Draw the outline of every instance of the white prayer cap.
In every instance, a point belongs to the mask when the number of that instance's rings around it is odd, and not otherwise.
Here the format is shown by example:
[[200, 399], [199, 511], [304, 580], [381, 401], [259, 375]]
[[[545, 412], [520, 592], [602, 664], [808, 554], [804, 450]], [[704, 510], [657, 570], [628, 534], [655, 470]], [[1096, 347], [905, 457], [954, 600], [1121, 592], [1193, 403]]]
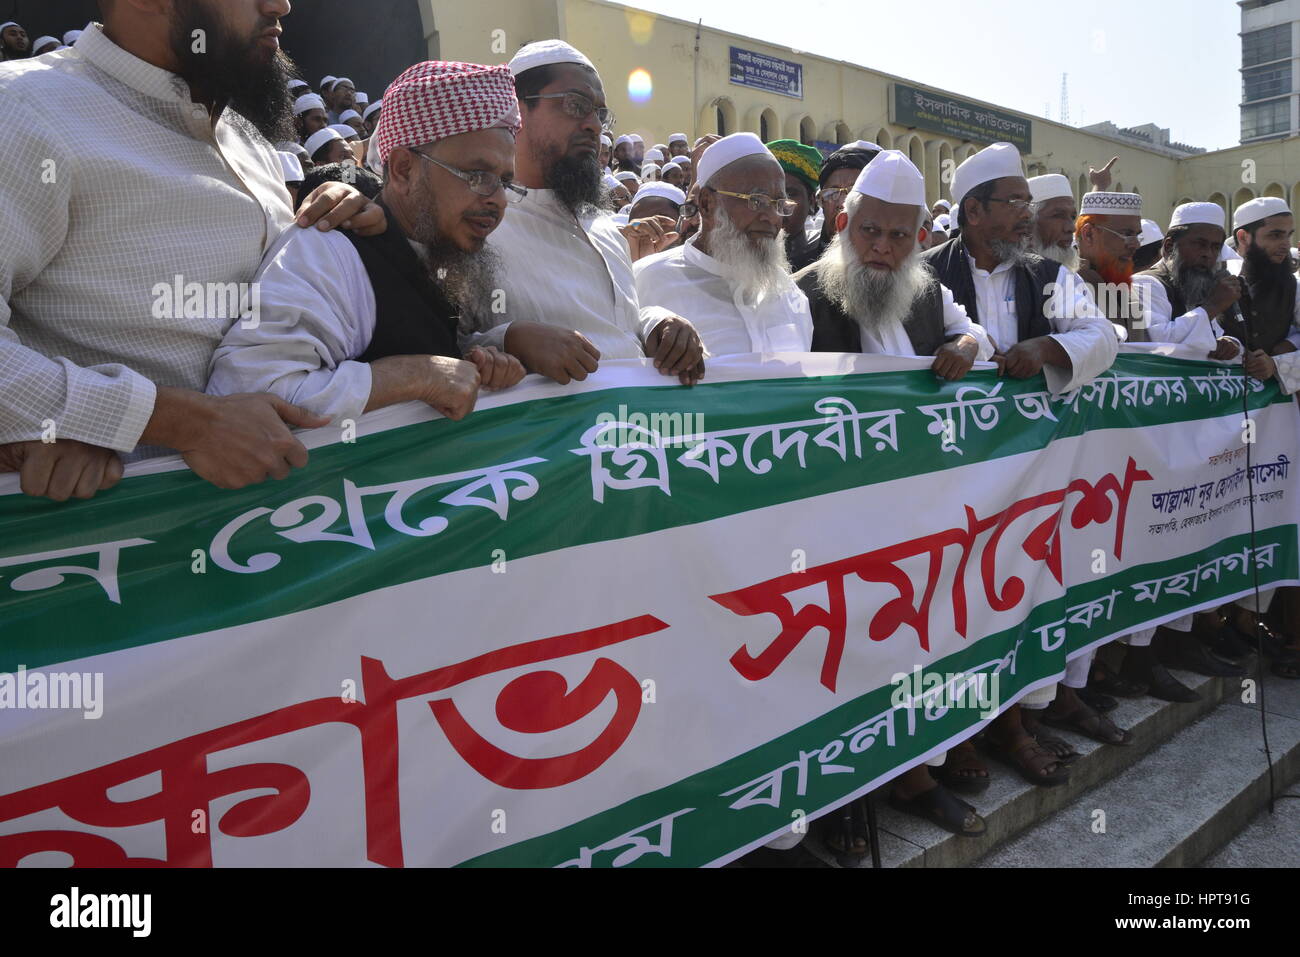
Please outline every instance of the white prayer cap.
[[367, 93], [359, 91], [354, 94], [354, 99], [358, 106], [366, 106], [369, 102], [369, 97]]
[[632, 142], [631, 138], [626, 135], [620, 135], [614, 142], [614, 147], [617, 148], [618, 146], [631, 144]]
[[333, 127], [326, 127], [309, 136], [304, 145], [309, 157], [314, 159], [315, 155], [321, 148], [334, 139], [344, 139]]
[[862, 140], [858, 140], [851, 143], [845, 144], [838, 149], [846, 149], [850, 148], [867, 150], [879, 152], [883, 149], [879, 144], [870, 141]]
[[544, 66], [559, 64], [577, 64], [595, 71], [595, 66], [586, 56], [569, 44], [558, 39], [550, 39], [527, 44], [518, 51], [508, 64], [513, 76], [518, 76], [523, 72]]
[[337, 77], [331, 75], [327, 75], [321, 79], [319, 86], [322, 88], [337, 82]]
[[73, 29], [68, 31], [63, 34], [63, 43], [70, 46], [75, 43], [82, 33], [82, 30]]
[[346, 124], [350, 118], [362, 119], [362, 115], [354, 109], [347, 109], [339, 117], [341, 124]]
[[640, 135], [635, 133], [628, 134], [630, 141], [640, 144], [644, 143], [643, 139]]
[[352, 80], [346, 77], [338, 77], [334, 82], [333, 86], [337, 87], [338, 85], [346, 83], [347, 85], [352, 86], [355, 90], [355, 85]]
[[922, 173], [902, 152], [895, 150], [884, 150], [862, 169], [853, 187], [854, 191], [867, 196], [871, 196], [890, 203], [925, 207], [925, 181]]
[[670, 146], [675, 143], [681, 142], [682, 143], [689, 143], [688, 139], [685, 133], [674, 133], [670, 135], [668, 142]]
[[382, 98], [373, 103], [369, 104], [363, 112], [362, 117], [363, 121], [368, 121], [371, 114], [381, 109], [382, 103]]
[[621, 184], [618, 179], [608, 173], [603, 176], [602, 181], [605, 186], [611, 190], [619, 187]]
[[1141, 216], [1142, 208], [1141, 195], [1134, 193], [1094, 191], [1084, 194], [1081, 203], [1080, 215], [1098, 215]]
[[669, 200], [679, 206], [683, 205], [686, 200], [685, 193], [679, 188], [666, 183], [656, 182], [644, 185], [638, 191], [632, 204], [633, 210], [642, 200], [656, 197]]
[[1041, 203], [1054, 198], [1066, 198], [1073, 199], [1073, 192], [1068, 178], [1061, 174], [1047, 174], [1028, 178], [1032, 198], [1035, 203]]
[[661, 172], [658, 166], [652, 162], [642, 165], [641, 178], [644, 181], [659, 177]]
[[15, 21], [10, 20], [0, 24], [0, 32], [1, 32], [11, 26], [22, 26]]
[[309, 84], [305, 81], [298, 78], [292, 78], [287, 81], [287, 87], [291, 90], [300, 87], [309, 87]]
[[639, 183], [640, 179], [636, 174], [630, 171], [621, 171], [613, 175], [618, 181], [630, 181]]
[[1222, 247], [1218, 261], [1223, 262], [1241, 260], [1242, 256], [1233, 249], [1225, 242]]
[[606, 134], [602, 133], [600, 140], [602, 146], [612, 147], [613, 143], [610, 137]]
[[951, 227], [951, 217], [947, 214], [941, 214], [934, 218], [933, 226], [935, 230], [942, 231], [946, 233], [950, 231]]
[[1174, 210], [1170, 223], [1170, 229], [1180, 226], [1200, 224], [1214, 225], [1223, 230], [1225, 221], [1225, 214], [1223, 208], [1214, 203], [1204, 202], [1193, 202], [1180, 205]]
[[1159, 226], [1154, 220], [1146, 219], [1142, 219], [1142, 228], [1140, 240], [1141, 245], [1145, 246], [1151, 243], [1160, 241], [1164, 239], [1164, 233]]
[[946, 210], [951, 210], [951, 204], [948, 200], [940, 199], [933, 205], [941, 207]]
[[1275, 197], [1262, 197], [1247, 202], [1238, 207], [1232, 218], [1232, 225], [1234, 230], [1244, 227], [1272, 216], [1281, 215], [1290, 215], [1292, 211], [1283, 199]]
[[690, 158], [684, 155], [680, 155], [668, 161], [666, 165], [676, 165], [684, 167], [691, 164]]
[[280, 151], [278, 155], [281, 163], [285, 182], [301, 182], [304, 178], [304, 173], [298, 157], [294, 153]]
[[317, 94], [313, 93], [309, 93], [301, 96], [296, 99], [293, 106], [293, 115], [298, 116], [312, 109], [316, 109], [325, 110], [325, 105], [323, 99]]
[[309, 157], [305, 149], [300, 143], [293, 141], [287, 141], [276, 146], [277, 152], [289, 152], [301, 157]]
[[360, 135], [354, 128], [346, 124], [340, 123], [338, 124], [331, 124], [329, 128], [337, 132], [341, 138], [346, 139], [354, 138], [359, 139]]
[[740, 132], [725, 137], [715, 142], [706, 149], [701, 157], [698, 169], [697, 182], [705, 187], [716, 173], [732, 163], [750, 156], [767, 156], [773, 163], [777, 162], [760, 138], [756, 134], [749, 132]]
[[59, 38], [49, 36], [40, 36], [31, 45], [30, 49], [33, 54], [42, 47], [49, 43], [53, 43], [57, 45], [61, 45]]
[[1015, 146], [1009, 143], [996, 143], [971, 156], [961, 163], [954, 172], [951, 187], [954, 208], [960, 209], [963, 200], [970, 191], [984, 183], [1007, 177], [1024, 177], [1020, 156]]
[[649, 149], [644, 155], [644, 159], [649, 160], [664, 160], [665, 158], [663, 152], [656, 148]]

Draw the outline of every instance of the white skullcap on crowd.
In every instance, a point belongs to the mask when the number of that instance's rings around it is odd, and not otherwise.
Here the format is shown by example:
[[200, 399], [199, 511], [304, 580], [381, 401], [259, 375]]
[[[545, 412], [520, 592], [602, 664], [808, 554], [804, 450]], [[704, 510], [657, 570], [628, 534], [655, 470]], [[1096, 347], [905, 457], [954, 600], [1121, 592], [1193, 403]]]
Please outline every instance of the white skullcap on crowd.
[[338, 85], [346, 83], [347, 84], [355, 89], [355, 85], [351, 79], [346, 77], [338, 77], [334, 82], [333, 86], [337, 87]]
[[311, 88], [307, 82], [298, 78], [293, 78], [287, 81], [287, 87], [291, 90], [301, 87]]
[[1220, 262], [1225, 262], [1241, 260], [1243, 257], [1225, 242], [1222, 246], [1218, 260]]
[[332, 140], [344, 138], [332, 127], [326, 127], [309, 136], [304, 145], [309, 157], [314, 159], [317, 152]]
[[63, 34], [63, 43], [70, 46], [75, 43], [82, 33], [82, 30], [74, 29], [68, 31]]
[[1141, 195], [1134, 193], [1094, 191], [1083, 194], [1080, 215], [1096, 215], [1141, 216], [1142, 208]]
[[602, 178], [602, 183], [608, 188], [612, 190], [621, 186], [620, 182], [614, 175], [607, 173]]
[[381, 109], [383, 100], [381, 98], [368, 105], [362, 114], [363, 121], [368, 121], [370, 116], [375, 112]]
[[643, 181], [653, 179], [657, 180], [661, 174], [660, 168], [652, 162], [642, 165], [641, 178]]
[[276, 150], [280, 152], [289, 152], [301, 157], [309, 157], [305, 149], [300, 143], [293, 141], [287, 141], [276, 145]]
[[594, 65], [585, 55], [569, 44], [558, 39], [552, 39], [529, 43], [518, 51], [508, 64], [512, 75], [517, 77], [522, 73], [539, 67], [560, 64], [577, 64], [595, 71]]
[[360, 135], [354, 128], [346, 124], [341, 123], [337, 124], [331, 124], [328, 128], [337, 132], [345, 140], [353, 138], [359, 139]]
[[925, 183], [923, 174], [902, 152], [895, 150], [884, 150], [863, 168], [853, 186], [853, 191], [891, 203], [925, 207]]
[[947, 200], [941, 199], [937, 200], [934, 206], [939, 206], [946, 210], [951, 210], [951, 203]]
[[369, 103], [369, 98], [368, 93], [357, 91], [354, 96], [355, 101], [358, 105], [363, 107]]
[[649, 160], [664, 160], [665, 157], [662, 151], [656, 148], [653, 148], [646, 151], [644, 155], [644, 159]]
[[323, 99], [318, 94], [312, 93], [308, 93], [298, 97], [293, 104], [293, 115], [298, 116], [312, 109], [321, 109], [323, 112], [326, 108]]
[[670, 135], [668, 142], [670, 146], [675, 143], [690, 143], [685, 133], [674, 133]]
[[281, 151], [277, 154], [281, 163], [285, 182], [301, 182], [304, 178], [304, 173], [298, 157], [293, 153]]
[[740, 132], [725, 137], [715, 142], [706, 149], [700, 159], [697, 180], [701, 186], [707, 185], [714, 175], [723, 168], [739, 160], [752, 156], [767, 156], [775, 163], [775, 159], [759, 137], [752, 132]]
[[22, 26], [15, 21], [10, 20], [0, 23], [0, 32], [1, 32], [11, 26], [17, 26], [21, 27]]
[[1015, 146], [1009, 143], [995, 143], [968, 158], [955, 169], [951, 186], [954, 207], [960, 209], [961, 203], [969, 192], [984, 183], [1003, 178], [1024, 176], [1020, 155]]
[[839, 148], [854, 148], [875, 151], [879, 152], [883, 149], [880, 145], [871, 141], [861, 140], [857, 140], [851, 143], [847, 144]]
[[57, 45], [62, 45], [58, 38], [50, 36], [40, 36], [31, 45], [30, 49], [34, 53], [43, 46], [49, 43], [54, 43]]
[[1170, 229], [1180, 226], [1200, 224], [1212, 225], [1224, 229], [1225, 215], [1223, 208], [1216, 204], [1207, 202], [1193, 202], [1180, 205], [1174, 210], [1170, 223]]
[[1234, 230], [1244, 227], [1272, 216], [1281, 215], [1291, 215], [1292, 211], [1283, 199], [1275, 197], [1262, 197], [1247, 202], [1238, 207], [1233, 213], [1232, 224]]
[[339, 117], [341, 124], [346, 124], [350, 118], [362, 119], [362, 115], [354, 109], [347, 109]]
[[1032, 198], [1035, 203], [1042, 203], [1055, 198], [1064, 198], [1073, 199], [1073, 192], [1069, 180], [1063, 174], [1045, 174], [1028, 179]]
[[319, 86], [323, 88], [337, 82], [337, 77], [331, 75], [327, 75], [321, 79]]
[[613, 147], [613, 142], [610, 137], [606, 134], [602, 133], [600, 139], [601, 145], [607, 147]]
[[640, 135], [635, 133], [632, 133], [627, 136], [629, 136], [629, 140], [635, 143], [640, 144], [644, 144], [644, 140]]
[[1142, 228], [1140, 240], [1141, 245], [1145, 246], [1164, 239], [1164, 233], [1159, 226], [1154, 220], [1146, 219], [1142, 219]]
[[621, 135], [614, 141], [614, 147], [616, 148], [622, 145], [630, 145], [633, 141], [628, 135]]
[[638, 191], [632, 204], [633, 210], [642, 200], [656, 197], [666, 199], [681, 207], [686, 201], [685, 193], [679, 188], [666, 183], [656, 182], [644, 185]]
[[947, 214], [941, 214], [935, 217], [933, 224], [935, 230], [942, 231], [946, 233], [950, 231], [952, 226], [951, 217]]
[[614, 174], [615, 178], [620, 181], [630, 181], [639, 183], [640, 179], [636, 174], [630, 171], [621, 171]]
[[687, 167], [691, 165], [691, 160], [689, 156], [681, 155], [674, 158], [668, 161], [668, 165], [678, 165], [683, 167]]

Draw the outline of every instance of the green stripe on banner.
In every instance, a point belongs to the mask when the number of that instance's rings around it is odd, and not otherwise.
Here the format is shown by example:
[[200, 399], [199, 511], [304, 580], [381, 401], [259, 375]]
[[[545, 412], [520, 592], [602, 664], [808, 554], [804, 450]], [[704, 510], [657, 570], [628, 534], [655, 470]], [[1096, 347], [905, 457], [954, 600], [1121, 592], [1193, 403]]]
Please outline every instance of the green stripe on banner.
[[[1241, 410], [1241, 375], [1217, 364], [1124, 354], [1107, 374], [1063, 403], [1048, 400], [1042, 377], [1017, 382], [980, 370], [957, 384], [941, 382], [927, 371], [715, 383], [694, 387], [633, 387], [530, 401], [484, 410], [459, 423], [438, 419], [314, 450], [309, 467], [284, 480], [234, 492], [217, 490], [185, 470], [133, 477], [91, 501], [57, 505], [20, 496], [0, 496], [0, 618], [5, 624], [0, 671], [36, 667], [291, 614], [390, 586], [491, 564], [495, 548], [517, 558], [688, 525], [784, 503], [1042, 449], [1053, 441], [1104, 428], [1136, 428], [1233, 415]], [[704, 468], [684, 468], [677, 459], [686, 448], [671, 449], [672, 495], [655, 488], [609, 491], [608, 505], [593, 501], [592, 456], [576, 454], [585, 431], [619, 412], [703, 417], [704, 434], [803, 422], [807, 443], [778, 450], [770, 433], [718, 465], [721, 485]], [[56, 553], [117, 542], [116, 601], [107, 600], [106, 575], [66, 574], [50, 588], [51, 570], [93, 560]], [[476, 471], [511, 464], [538, 483], [530, 497], [522, 479], [506, 480], [508, 521], [483, 502], [494, 495], [489, 487], [466, 491]], [[843, 452], [814, 439], [853, 412], [863, 416]], [[384, 517], [400, 483], [442, 476], [446, 480], [411, 492], [397, 516]], [[1254, 409], [1292, 401], [1270, 383], [1249, 396]], [[231, 571], [218, 560], [222, 532], [230, 529], [227, 566], [262, 568], [254, 574]], [[348, 488], [353, 492], [365, 519], [350, 519]], [[191, 571], [197, 560], [206, 564], [204, 575]], [[325, 533], [330, 540], [294, 541]]]

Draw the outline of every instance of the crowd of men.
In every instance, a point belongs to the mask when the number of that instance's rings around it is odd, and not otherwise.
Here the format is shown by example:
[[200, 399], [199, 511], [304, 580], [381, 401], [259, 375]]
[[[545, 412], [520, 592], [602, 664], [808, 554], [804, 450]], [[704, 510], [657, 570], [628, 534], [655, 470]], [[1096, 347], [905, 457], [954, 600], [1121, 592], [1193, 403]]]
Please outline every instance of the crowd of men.
[[[107, 0], [101, 23], [31, 43], [18, 23], [1, 27], [0, 203], [0, 471], [19, 472], [23, 493], [60, 501], [90, 498], [119, 482], [125, 461], [176, 453], [203, 479], [228, 489], [286, 476], [309, 458], [292, 429], [338, 423], [392, 404], [420, 400], [454, 421], [471, 414], [480, 391], [507, 389], [534, 373], [562, 384], [599, 374], [602, 361], [644, 358], [686, 388], [704, 379], [708, 359], [734, 354], [820, 351], [932, 357], [935, 375], [956, 382], [985, 360], [1013, 379], [1043, 375], [1053, 394], [1078, 388], [1111, 366], [1122, 341], [1177, 342], [1294, 392], [1300, 387], [1300, 316], [1291, 212], [1280, 198], [1244, 203], [1227, 223], [1222, 207], [1197, 201], [1177, 207], [1165, 230], [1144, 215], [1140, 195], [1109, 191], [1109, 164], [1078, 204], [1064, 175], [1026, 176], [1015, 146], [994, 143], [956, 167], [949, 201], [928, 204], [924, 176], [903, 153], [860, 140], [828, 155], [792, 139], [766, 143], [750, 132], [648, 144], [637, 134], [617, 135], [599, 72], [584, 53], [557, 39], [525, 45], [505, 66], [423, 61], [406, 70], [373, 102], [346, 77], [325, 76], [313, 91], [278, 45], [284, 2], [246, 0], [150, 6]], [[986, 828], [970, 798], [989, 786], [990, 757], [1041, 787], [1066, 785], [1077, 750], [1051, 731], [1062, 728], [1122, 748], [1132, 736], [1107, 717], [1121, 699], [1146, 695], [1187, 703], [1199, 697], [1168, 669], [1243, 676], [1262, 608], [1237, 604], [1121, 638], [1116, 655], [1074, 658], [1060, 684], [1032, 693], [991, 721], [985, 732], [895, 779], [889, 803], [964, 837]], [[158, 307], [156, 287], [173, 279], [258, 285], [260, 321]], [[1300, 678], [1300, 615], [1283, 589], [1286, 629], [1261, 625], [1275, 673]], [[749, 857], [750, 863], [803, 866], [816, 862], [795, 832]], [[867, 852], [859, 829], [827, 827], [826, 845], [845, 857]], [[196, 28], [208, 35], [203, 54], [186, 42]]]

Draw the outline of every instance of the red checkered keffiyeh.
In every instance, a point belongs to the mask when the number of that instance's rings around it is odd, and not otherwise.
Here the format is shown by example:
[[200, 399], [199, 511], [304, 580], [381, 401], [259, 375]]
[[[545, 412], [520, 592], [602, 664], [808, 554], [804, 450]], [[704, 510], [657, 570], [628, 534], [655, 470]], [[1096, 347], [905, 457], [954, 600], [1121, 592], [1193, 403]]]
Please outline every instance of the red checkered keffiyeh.
[[459, 62], [427, 61], [411, 66], [389, 86], [382, 99], [383, 109], [375, 135], [380, 161], [384, 163], [393, 149], [424, 144], [463, 133], [499, 127], [506, 128], [517, 134], [520, 128], [519, 112], [512, 73], [507, 66], [489, 66]]

